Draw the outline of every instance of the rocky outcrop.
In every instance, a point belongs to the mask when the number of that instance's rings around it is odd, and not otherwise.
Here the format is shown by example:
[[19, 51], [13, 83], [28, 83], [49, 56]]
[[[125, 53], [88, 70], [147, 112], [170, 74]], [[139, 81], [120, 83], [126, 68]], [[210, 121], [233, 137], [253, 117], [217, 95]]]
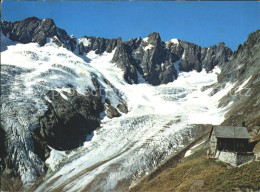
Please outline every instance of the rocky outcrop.
[[[174, 61], [175, 61], [170, 51], [166, 48], [165, 44], [161, 39], [159, 34], [157, 33], [151, 33], [142, 43], [140, 48], [135, 52], [135, 58], [139, 61], [141, 68], [141, 69], [140, 73], [144, 76], [145, 80], [154, 85], [164, 84], [173, 81], [177, 76], [177, 72], [173, 65]], [[139, 54], [142, 53], [142, 56]]]
[[96, 54], [101, 54], [105, 52], [105, 51], [109, 53], [110, 53], [114, 50], [118, 43], [118, 39], [108, 39], [97, 37], [91, 37], [83, 36], [79, 41], [79, 54], [87, 53], [91, 51], [95, 51]]
[[121, 113], [126, 113], [124, 114], [128, 113], [128, 109], [125, 103], [121, 103], [117, 105], [117, 107]]
[[106, 99], [105, 101], [106, 103], [105, 105], [107, 117], [111, 119], [112, 118], [121, 116], [120, 115], [120, 114], [116, 108], [112, 106], [109, 100], [110, 99]]
[[175, 40], [179, 42], [177, 43], [178, 42], [171, 43], [173, 42], [169, 42], [168, 46], [172, 53], [173, 53], [178, 57], [176, 58], [181, 59], [181, 61], [179, 65], [179, 70], [182, 71], [188, 72], [194, 70], [198, 71], [198, 72], [202, 70], [201, 59], [201, 47], [192, 43], [190, 43], [185, 41]]
[[117, 109], [112, 106], [111, 104], [107, 104], [106, 107], [106, 113], [108, 118], [110, 118], [110, 119], [115, 117], [119, 117], [120, 115]]
[[169, 50], [165, 47], [165, 43], [161, 39], [159, 33], [152, 33], [146, 38], [148, 39], [143, 40], [140, 38], [130, 40], [126, 42], [120, 42], [117, 47], [116, 51], [112, 60], [114, 62], [124, 71], [124, 76], [127, 82], [132, 83], [138, 83], [138, 77], [137, 73], [139, 73], [143, 76], [145, 80], [153, 85], [164, 84], [173, 81], [177, 77], [177, 73], [175, 67], [174, 69], [173, 62], [178, 59], [176, 57], [174, 61], [173, 56]]
[[111, 62], [116, 63], [118, 67], [122, 69], [124, 72], [124, 78], [127, 82], [131, 84], [133, 83], [137, 83], [138, 80], [137, 71], [135, 67], [135, 61], [131, 55], [128, 46], [122, 42], [121, 38], [119, 38], [115, 53], [111, 61]]
[[257, 73], [259, 65], [256, 63], [260, 60], [256, 60], [260, 57], [258, 55], [259, 51], [258, 46], [260, 42], [260, 30], [256, 31], [256, 32], [249, 34], [247, 41], [242, 44], [244, 45], [239, 45], [237, 50], [234, 53], [234, 55], [230, 61], [227, 65], [223, 66], [222, 71], [218, 78], [219, 83], [232, 82], [237, 81], [240, 77], [242, 81], [243, 80], [251, 75]]
[[64, 93], [68, 99], [64, 99], [58, 92], [54, 91], [50, 91], [47, 95], [50, 99], [51, 103], [47, 102], [48, 108], [43, 117], [40, 117], [40, 128], [38, 131], [39, 138], [43, 138], [43, 141], [53, 148], [60, 150], [68, 150], [76, 148], [85, 142], [86, 136], [96, 129], [99, 125], [98, 119], [99, 115], [103, 110], [103, 105], [100, 98], [92, 95], [79, 95], [74, 88], [72, 88], [73, 96], [67, 93]]
[[87, 53], [90, 51], [95, 51], [97, 55], [106, 52], [104, 51], [111, 52], [116, 47], [117, 43], [117, 39], [108, 39], [97, 37], [90, 37], [84, 36], [78, 41], [75, 36], [69, 36], [66, 31], [57, 27], [54, 22], [51, 18], [44, 19], [42, 20], [36, 17], [29, 17], [23, 20], [14, 22], [9, 22], [5, 21], [1, 22], [1, 29], [4, 35], [11, 39], [12, 41], [16, 41], [22, 43], [30, 43], [32, 42], [37, 43], [41, 46], [45, 45], [48, 41], [48, 38], [52, 38], [52, 39], [58, 46], [62, 46], [74, 52], [78, 45], [79, 50], [79, 54]]
[[181, 59], [181, 61], [179, 65], [179, 70], [182, 71], [188, 72], [194, 70], [198, 71], [199, 73], [204, 67], [207, 72], [208, 72], [212, 70], [216, 65], [222, 66], [229, 61], [229, 60], [232, 55], [233, 54], [231, 49], [226, 46], [223, 42], [219, 43], [219, 45], [215, 45], [208, 48], [203, 48], [195, 44], [184, 41], [178, 40], [174, 40], [177, 42], [170, 42], [172, 41], [167, 42], [167, 45], [173, 54], [179, 59]]
[[[224, 42], [220, 42], [219, 45], [215, 46], [217, 45], [212, 46], [207, 49], [204, 48], [202, 56], [202, 64], [207, 72], [211, 71], [217, 65], [222, 67], [228, 62], [232, 55], [233, 54], [231, 49], [226, 46]], [[204, 56], [205, 54], [205, 58]]]
[[37, 43], [41, 46], [45, 45], [47, 42], [48, 38], [53, 38], [57, 44], [57, 45], [66, 47], [74, 52], [76, 43], [75, 44], [75, 39], [69, 37], [66, 31], [57, 27], [56, 26], [54, 22], [51, 18], [49, 18], [42, 20], [36, 17], [29, 17], [25, 19], [20, 21], [13, 22], [13, 23], [5, 21], [1, 22], [1, 29], [4, 35], [8, 37], [13, 41], [15, 41], [23, 43], [30, 43], [32, 42]]

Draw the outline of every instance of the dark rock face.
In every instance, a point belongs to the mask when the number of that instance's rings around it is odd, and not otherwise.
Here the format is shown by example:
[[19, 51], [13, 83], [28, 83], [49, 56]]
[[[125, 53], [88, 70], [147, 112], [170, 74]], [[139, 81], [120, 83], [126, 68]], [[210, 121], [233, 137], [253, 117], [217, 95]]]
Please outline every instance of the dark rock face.
[[180, 71], [183, 71], [188, 72], [194, 70], [198, 71], [199, 73], [202, 69], [201, 60], [201, 47], [199, 46], [188, 42], [182, 41], [180, 44], [180, 45], [183, 49], [182, 58], [182, 60], [180, 64]]
[[0, 126], [0, 151], [1, 149], [0, 158], [1, 158], [0, 165], [1, 166], [0, 170], [4, 170], [7, 166], [8, 167], [7, 163], [5, 162], [7, 161], [6, 156], [6, 133], [4, 129], [3, 130], [2, 126]]
[[123, 69], [125, 78], [128, 83], [138, 83], [138, 77], [137, 72], [139, 72], [144, 78], [146, 80], [153, 85], [157, 85], [167, 83], [173, 81], [175, 76], [177, 77], [176, 71], [173, 65], [173, 59], [172, 55], [170, 51], [166, 49], [165, 44], [161, 39], [159, 33], [153, 33], [148, 36], [147, 41], [142, 41], [141, 38], [135, 39], [130, 40], [124, 43], [122, 42], [118, 43], [118, 45], [112, 61], [113, 62], [117, 63], [120, 68]]
[[216, 65], [224, 66], [223, 65], [228, 62], [233, 53], [231, 49], [229, 48], [222, 42], [217, 46], [215, 45], [208, 48], [203, 48], [195, 44], [179, 40], [178, 44], [173, 43], [169, 43], [168, 46], [172, 53], [182, 60], [180, 63], [180, 71], [183, 71], [188, 72], [194, 70], [198, 71], [199, 73], [204, 67], [207, 72], [211, 71]]
[[160, 35], [157, 33], [151, 33], [148, 37], [147, 41], [142, 43], [142, 47], [143, 46], [145, 51], [144, 52], [142, 59], [140, 60], [142, 69], [141, 74], [143, 74], [145, 79], [153, 85], [165, 84], [174, 80], [174, 76], [177, 77], [176, 69], [174, 68], [173, 64], [174, 60], [170, 51], [165, 47], [165, 43], [161, 41]]
[[72, 92], [77, 94], [69, 95], [65, 93], [63, 94], [67, 96], [68, 100], [64, 100], [58, 92], [55, 91], [51, 91], [46, 95], [51, 99], [52, 103], [48, 103], [48, 109], [45, 113], [43, 117], [40, 118], [40, 129], [37, 134], [41, 139], [49, 145], [54, 148], [60, 150], [68, 150], [76, 148], [82, 144], [86, 140], [86, 136], [96, 129], [99, 125], [98, 119], [99, 115], [103, 110], [103, 105], [100, 98], [95, 96], [89, 95], [79, 95], [74, 88]]
[[218, 46], [215, 45], [210, 47], [206, 50], [203, 52], [205, 52], [202, 56], [205, 54], [205, 59], [203, 56], [202, 59], [202, 64], [207, 72], [211, 71], [215, 66], [220, 65], [218, 66], [223, 66], [224, 64], [228, 62], [231, 57], [233, 53], [232, 53], [231, 49], [225, 46], [224, 42], [220, 42]]
[[122, 69], [124, 72], [124, 78], [127, 82], [131, 84], [133, 83], [137, 83], [138, 79], [136, 68], [134, 67], [135, 63], [135, 61], [129, 53], [129, 47], [122, 42], [121, 38], [119, 38], [118, 41], [117, 45], [116, 49], [117, 48], [111, 62], [116, 63], [118, 67]]
[[72, 50], [75, 50], [75, 41], [68, 36], [65, 30], [56, 27], [56, 26], [53, 20], [49, 18], [42, 20], [38, 18], [34, 17], [30, 17], [23, 20], [19, 21], [13, 23], [5, 21], [1, 22], [1, 27], [2, 31], [5, 36], [9, 35], [9, 38], [13, 41], [15, 41], [23, 43], [30, 43], [32, 42], [37, 43], [41, 46], [45, 45], [48, 37], [50, 38], [54, 38], [56, 41], [57, 45], [66, 47]]
[[48, 147], [49, 143], [47, 143], [43, 137], [42, 137], [40, 133], [41, 129], [40, 124], [37, 124], [36, 127], [32, 133], [31, 131], [31, 136], [33, 144], [33, 151], [44, 163], [46, 160], [50, 155], [50, 148]]
[[79, 54], [88, 53], [90, 51], [95, 51], [96, 54], [101, 54], [105, 52], [111, 53], [117, 45], [118, 41], [117, 39], [108, 39], [97, 37], [90, 37], [84, 36], [80, 39], [85, 39], [89, 42], [87, 46], [83, 43], [79, 43]]
[[178, 44], [170, 41], [166, 43], [162, 41], [158, 33], [151, 33], [148, 37], [142, 40], [141, 38], [130, 40], [126, 42], [121, 42], [117, 44], [117, 48], [114, 56], [112, 62], [116, 62], [121, 69], [123, 68], [125, 80], [129, 83], [137, 82], [137, 77], [136, 73], [139, 72], [144, 78], [148, 82], [153, 85], [165, 84], [173, 81], [178, 76], [176, 68], [174, 66], [174, 62], [179, 62], [179, 69], [177, 70], [188, 72], [194, 70], [200, 72], [204, 67], [207, 72], [209, 72], [217, 65], [221, 66], [228, 62], [230, 57], [232, 56], [232, 52], [230, 48], [226, 47], [224, 43], [221, 43], [217, 46], [213, 46], [209, 48], [201, 48], [200, 46], [187, 42], [178, 40]]
[[259, 70], [257, 70], [259, 66], [257, 64], [259, 56], [258, 52], [259, 52], [258, 46], [260, 43], [260, 30], [257, 30], [256, 32], [249, 34], [247, 41], [242, 44], [244, 45], [239, 45], [237, 50], [235, 51], [233, 56], [230, 60], [230, 61], [227, 65], [223, 66], [222, 71], [218, 77], [218, 79], [219, 83], [232, 82], [236, 82], [239, 78], [244, 79], [251, 74], [254, 74], [259, 72]]

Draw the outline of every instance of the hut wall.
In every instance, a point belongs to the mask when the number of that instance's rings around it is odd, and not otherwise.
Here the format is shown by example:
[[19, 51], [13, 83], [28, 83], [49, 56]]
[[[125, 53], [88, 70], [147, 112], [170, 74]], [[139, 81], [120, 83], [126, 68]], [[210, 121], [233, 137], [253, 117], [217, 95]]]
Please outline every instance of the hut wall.
[[247, 152], [248, 150], [248, 139], [240, 139], [224, 138], [218, 138], [217, 143], [217, 149], [222, 151], [226, 151], [243, 152]]

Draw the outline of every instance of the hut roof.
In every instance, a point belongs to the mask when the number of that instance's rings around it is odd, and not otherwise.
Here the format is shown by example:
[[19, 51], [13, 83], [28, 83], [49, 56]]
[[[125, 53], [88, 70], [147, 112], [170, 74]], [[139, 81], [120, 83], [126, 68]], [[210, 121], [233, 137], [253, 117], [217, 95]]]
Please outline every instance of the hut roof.
[[250, 137], [246, 128], [246, 127], [227, 126], [215, 126], [214, 128], [215, 136], [218, 138], [230, 138], [245, 139], [249, 139], [252, 137]]

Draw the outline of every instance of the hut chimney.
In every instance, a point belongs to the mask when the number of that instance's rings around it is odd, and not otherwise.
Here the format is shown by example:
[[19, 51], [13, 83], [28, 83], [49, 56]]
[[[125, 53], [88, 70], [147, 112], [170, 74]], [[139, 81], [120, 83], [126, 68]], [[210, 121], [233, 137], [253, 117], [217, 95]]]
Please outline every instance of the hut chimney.
[[242, 121], [242, 127], [246, 127], [245, 121]]

